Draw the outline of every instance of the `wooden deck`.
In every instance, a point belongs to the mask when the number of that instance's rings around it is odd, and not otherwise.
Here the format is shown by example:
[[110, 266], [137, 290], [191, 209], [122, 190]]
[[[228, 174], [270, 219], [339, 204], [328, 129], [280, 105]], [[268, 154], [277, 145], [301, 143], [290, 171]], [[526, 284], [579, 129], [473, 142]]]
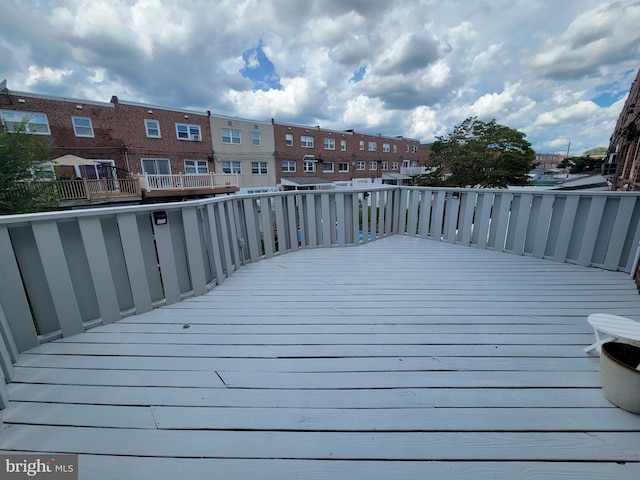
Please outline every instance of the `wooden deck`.
[[395, 479], [640, 478], [640, 417], [612, 406], [601, 393], [597, 358], [581, 350], [595, 339], [585, 319], [589, 313], [604, 312], [640, 319], [640, 297], [629, 275], [407, 237], [395, 236], [355, 248], [308, 249], [245, 266], [208, 294], [41, 346], [21, 355], [16, 367], [15, 382], [9, 386], [10, 405], [3, 413], [0, 451], [80, 453], [80, 479]]

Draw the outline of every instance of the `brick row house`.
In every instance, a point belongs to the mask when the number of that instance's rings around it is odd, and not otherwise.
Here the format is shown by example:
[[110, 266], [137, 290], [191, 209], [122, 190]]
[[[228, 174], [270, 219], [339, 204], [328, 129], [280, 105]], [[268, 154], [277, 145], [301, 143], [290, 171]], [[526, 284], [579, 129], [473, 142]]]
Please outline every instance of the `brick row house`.
[[[56, 165], [54, 174], [58, 179], [83, 183], [81, 190], [92, 204], [114, 201], [167, 201], [239, 192], [246, 193], [268, 192], [281, 188], [328, 188], [331, 184], [384, 183], [403, 184], [411, 181], [411, 176], [424, 172], [428, 153], [416, 139], [359, 133], [353, 130], [339, 131], [296, 125], [231, 117], [124, 101], [114, 95], [108, 103], [4, 90], [0, 94], [0, 117], [5, 128], [12, 128], [27, 118], [29, 133], [50, 136], [53, 146], [52, 157], [74, 156], [86, 160], [80, 164]], [[138, 192], [124, 191], [124, 179], [136, 179]], [[88, 184], [98, 180], [98, 188]]]
[[359, 133], [352, 130], [338, 131], [288, 124], [277, 123], [272, 120], [274, 128], [276, 155], [278, 170], [278, 182], [286, 189], [300, 189], [321, 188], [330, 183], [367, 183], [374, 182], [399, 184], [408, 183], [411, 179], [411, 175], [422, 173], [426, 165], [427, 151], [420, 148], [420, 142], [414, 139]]
[[[106, 203], [117, 201], [166, 201], [238, 192], [237, 176], [214, 176], [213, 150], [210, 112], [202, 113], [120, 101], [115, 95], [109, 103], [63, 98], [22, 92], [4, 91], [0, 94], [0, 116], [4, 128], [12, 129], [27, 119], [27, 131], [32, 134], [49, 136], [52, 144], [52, 156], [56, 158], [71, 155], [87, 161], [80, 164], [73, 162], [55, 166], [55, 177], [65, 181], [79, 182], [80, 186], [64, 184], [63, 206], [76, 206]], [[128, 186], [127, 181], [136, 182], [137, 190]]]
[[603, 173], [614, 176], [614, 189], [633, 191], [640, 189], [640, 70], [639, 70], [628, 95], [610, 141], [607, 158], [603, 167]]

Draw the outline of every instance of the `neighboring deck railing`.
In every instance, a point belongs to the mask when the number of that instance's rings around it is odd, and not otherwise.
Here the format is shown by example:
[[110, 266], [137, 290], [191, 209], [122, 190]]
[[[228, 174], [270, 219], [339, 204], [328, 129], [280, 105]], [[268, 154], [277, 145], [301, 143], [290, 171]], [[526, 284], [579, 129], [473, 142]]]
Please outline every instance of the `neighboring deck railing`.
[[188, 174], [166, 175], [151, 175], [147, 174], [141, 175], [139, 177], [143, 190], [151, 191], [160, 190], [178, 190], [201, 189], [212, 189], [219, 187], [238, 186], [238, 175], [234, 174]]
[[62, 202], [68, 201], [87, 200], [94, 200], [127, 197], [141, 197], [140, 181], [135, 178], [127, 178], [125, 179], [89, 179], [67, 180], [45, 181], [34, 181], [22, 182], [21, 186], [32, 195], [41, 196], [47, 196]]
[[207, 292], [245, 264], [304, 248], [357, 246], [395, 233], [551, 260], [626, 272], [632, 272], [640, 238], [640, 194], [609, 192], [516, 192], [501, 190], [462, 190], [391, 186], [357, 190], [280, 192], [247, 196], [236, 195], [178, 203], [118, 207], [0, 217], [0, 335], [0, 363], [6, 378], [12, 378], [12, 365], [19, 353], [52, 339], [74, 335], [89, 328]]

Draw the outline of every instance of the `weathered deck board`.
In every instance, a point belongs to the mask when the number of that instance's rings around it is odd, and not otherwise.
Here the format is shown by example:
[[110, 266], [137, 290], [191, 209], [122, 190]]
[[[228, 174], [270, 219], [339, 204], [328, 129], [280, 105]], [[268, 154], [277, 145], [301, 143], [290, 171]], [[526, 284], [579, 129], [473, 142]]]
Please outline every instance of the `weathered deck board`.
[[44, 344], [19, 356], [0, 438], [0, 452], [80, 452], [80, 478], [183, 478], [187, 479], [342, 478], [638, 478], [640, 474], [640, 417], [614, 407], [601, 394], [597, 358], [581, 351], [594, 338], [585, 316], [596, 311], [640, 319], [640, 296], [628, 275], [412, 238], [396, 236], [355, 248], [308, 249], [248, 265], [235, 272], [210, 293], [97, 328], [83, 334]]
[[96, 480], [111, 480], [115, 478], [134, 478], [145, 480], [154, 480], [158, 478], [178, 478], [186, 480], [210, 480], [213, 476], [229, 480], [250, 480], [283, 479], [287, 480], [338, 479], [348, 478], [374, 480], [422, 480], [426, 478], [455, 480], [489, 478], [499, 480], [512, 480], [518, 478], [545, 480], [553, 478], [562, 480], [592, 478], [614, 478], [618, 480], [636, 480], [640, 475], [640, 467], [637, 463], [625, 464], [578, 463], [516, 462], [460, 462], [428, 461], [394, 462], [391, 476], [389, 472], [389, 464], [383, 461], [350, 461], [330, 462], [319, 460], [245, 460], [241, 462], [225, 459], [185, 459], [118, 457], [88, 455], [80, 458], [80, 470], [87, 473], [87, 477]]

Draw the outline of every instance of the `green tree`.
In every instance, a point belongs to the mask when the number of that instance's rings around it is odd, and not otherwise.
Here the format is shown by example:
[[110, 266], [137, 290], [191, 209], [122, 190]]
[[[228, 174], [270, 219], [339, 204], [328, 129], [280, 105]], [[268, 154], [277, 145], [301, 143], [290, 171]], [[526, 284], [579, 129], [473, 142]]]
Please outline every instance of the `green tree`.
[[36, 189], [30, 180], [37, 180], [44, 177], [44, 170], [40, 164], [50, 159], [50, 142], [48, 138], [27, 133], [27, 121], [11, 132], [4, 128], [0, 132], [0, 215], [34, 212], [38, 211], [49, 210], [57, 206], [57, 195], [54, 184], [50, 182], [46, 185], [40, 185]]
[[429, 174], [418, 177], [417, 184], [427, 186], [436, 186], [505, 188], [509, 185], [526, 185], [528, 181], [528, 174], [534, 167], [535, 154], [524, 133], [497, 123], [495, 119], [489, 122], [483, 122], [474, 117], [465, 120], [454, 128], [453, 132], [436, 139], [432, 146], [429, 165], [433, 170]]
[[603, 156], [607, 154], [608, 148], [606, 147], [595, 147], [584, 152], [582, 156]]
[[558, 168], [569, 168], [570, 173], [587, 173], [600, 172], [601, 165], [605, 161], [601, 158], [595, 158], [584, 155], [579, 157], [569, 157], [564, 159], [558, 164]]

